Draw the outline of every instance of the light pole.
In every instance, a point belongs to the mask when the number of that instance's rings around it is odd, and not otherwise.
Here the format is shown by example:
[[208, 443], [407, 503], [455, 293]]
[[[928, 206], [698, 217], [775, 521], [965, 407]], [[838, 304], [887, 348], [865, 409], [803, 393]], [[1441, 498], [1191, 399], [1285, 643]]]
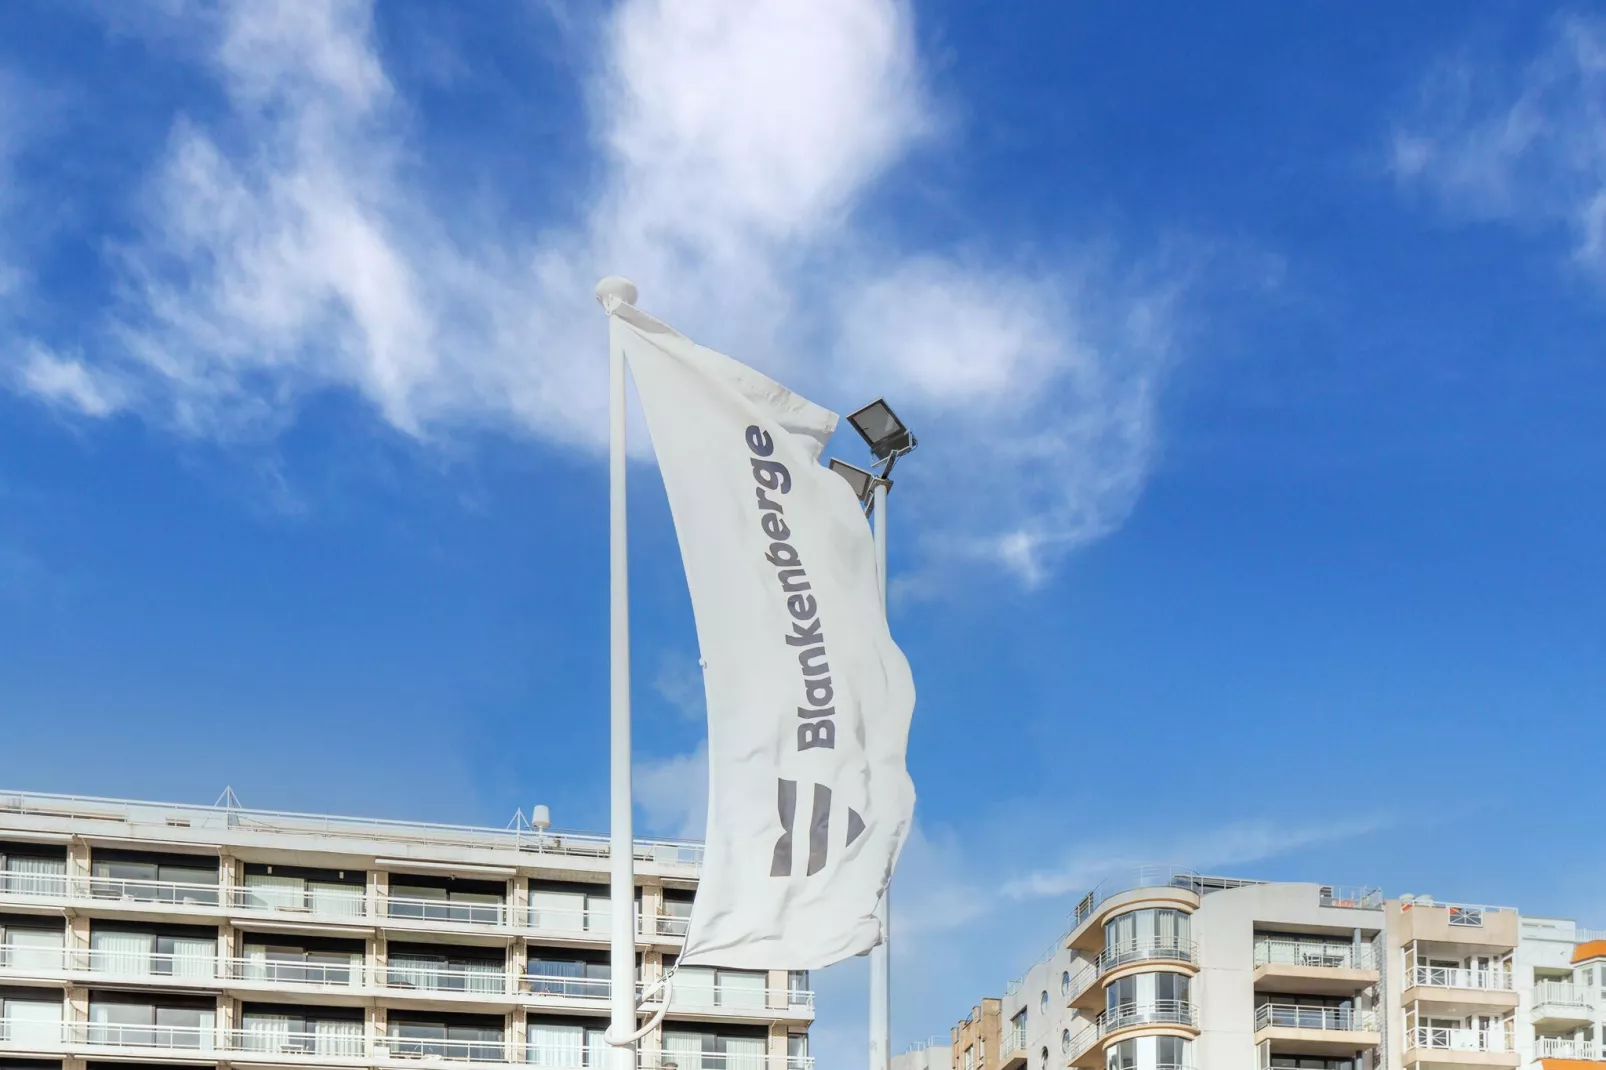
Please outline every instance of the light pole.
[[[848, 421], [865, 440], [880, 471], [867, 471], [833, 458], [829, 466], [849, 483], [873, 522], [878, 581], [882, 613], [886, 615], [887, 583], [887, 496], [892, 486], [890, 475], [897, 459], [916, 448], [917, 440], [882, 398], [849, 415]], [[890, 886], [876, 905], [883, 940], [869, 951], [870, 980], [869, 1005], [869, 1070], [890, 1070]]]

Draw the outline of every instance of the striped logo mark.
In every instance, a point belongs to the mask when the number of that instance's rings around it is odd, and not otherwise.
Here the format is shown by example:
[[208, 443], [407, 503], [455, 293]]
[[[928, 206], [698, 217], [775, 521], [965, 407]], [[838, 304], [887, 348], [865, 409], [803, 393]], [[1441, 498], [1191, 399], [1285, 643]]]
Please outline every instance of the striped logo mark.
[[[793, 870], [794, 836], [797, 815], [798, 785], [794, 780], [777, 779], [777, 806], [782, 831], [775, 844], [771, 870], [771, 877], [791, 877]], [[824, 784], [812, 784], [812, 807], [808, 827], [808, 857], [806, 875], [811, 876], [821, 871], [828, 862], [830, 843], [830, 823], [833, 791]], [[851, 845], [865, 829], [865, 822], [857, 811], [850, 807], [847, 811], [847, 832], [846, 845]]]

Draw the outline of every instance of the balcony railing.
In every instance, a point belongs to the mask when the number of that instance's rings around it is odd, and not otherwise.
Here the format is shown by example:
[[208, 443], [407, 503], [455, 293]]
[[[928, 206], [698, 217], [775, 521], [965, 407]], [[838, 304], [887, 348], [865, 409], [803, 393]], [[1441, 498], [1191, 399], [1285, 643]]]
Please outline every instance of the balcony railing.
[[218, 978], [218, 964], [215, 955], [180, 955], [161, 953], [104, 949], [75, 949], [66, 955], [69, 969], [84, 970], [101, 977], [132, 979], [159, 978], [212, 983]]
[[365, 890], [354, 886], [351, 892], [336, 892], [322, 888], [300, 890], [275, 886], [247, 885], [230, 888], [229, 901], [234, 908], [243, 911], [257, 911], [306, 915], [322, 918], [360, 918], [367, 916], [368, 908]]
[[1099, 954], [1098, 969], [1100, 974], [1131, 963], [1150, 961], [1193, 963], [1197, 961], [1196, 945], [1188, 941], [1157, 939], [1143, 939], [1112, 945]]
[[365, 987], [369, 980], [368, 968], [361, 961], [342, 964], [305, 961], [290, 961], [256, 958], [223, 959], [220, 964], [228, 979], [249, 982], [302, 986], [321, 989]]
[[1358, 946], [1349, 943], [1274, 937], [1256, 938], [1253, 950], [1254, 965], [1286, 965], [1346, 969], [1377, 969], [1377, 956], [1372, 947], [1366, 944]]
[[1412, 969], [1408, 981], [1409, 985], [1432, 987], [1500, 991], [1510, 991], [1513, 987], [1513, 975], [1507, 970], [1462, 968], [1418, 965]]
[[7, 872], [0, 876], [0, 899], [94, 901], [110, 901], [178, 905], [219, 906], [221, 890], [217, 884], [195, 883], [103, 877], [70, 877], [62, 875]]
[[317, 1058], [365, 1058], [370, 1052], [370, 1039], [360, 1031], [335, 1030], [321, 1031], [282, 1031], [274, 1029], [249, 1028], [225, 1032], [225, 1050], [237, 1052], [281, 1056]]
[[1383, 893], [1380, 888], [1368, 886], [1356, 886], [1334, 885], [1321, 887], [1319, 894], [1319, 902], [1320, 906], [1360, 909], [1380, 909], [1383, 904]]
[[449, 900], [403, 896], [389, 896], [382, 902], [385, 916], [392, 919], [415, 920], [471, 925], [498, 926], [504, 924], [505, 915], [504, 904], [454, 901]]
[[1377, 1030], [1377, 1015], [1371, 1011], [1358, 1011], [1351, 1008], [1269, 1003], [1256, 1007], [1255, 1030], [1271, 1027], [1327, 1031], [1358, 1032], [1372, 1032]]
[[688, 916], [659, 914], [646, 921], [643, 926], [643, 935], [676, 938], [684, 938], [687, 934], [690, 920]]
[[1070, 927], [1074, 929], [1089, 917], [1107, 899], [1130, 890], [1151, 887], [1165, 887], [1195, 890], [1199, 887], [1200, 876], [1193, 870], [1166, 865], [1142, 865], [1102, 881], [1084, 896], [1075, 907]]
[[1599, 1058], [1597, 1045], [1592, 1041], [1569, 1038], [1537, 1037], [1536, 1053], [1539, 1058], [1570, 1059], [1596, 1062]]
[[1509, 1052], [1513, 1050], [1513, 1029], [1444, 1028], [1419, 1026], [1409, 1032], [1409, 1039], [1413, 1047], [1437, 1050], [1480, 1052]]
[[521, 989], [528, 994], [556, 996], [567, 998], [605, 1000], [611, 998], [612, 982], [607, 979], [538, 974], [527, 974], [521, 980]]
[[1103, 1037], [1114, 1031], [1132, 1026], [1148, 1024], [1166, 1024], [1195, 1025], [1197, 1020], [1196, 1008], [1191, 1002], [1172, 1000], [1153, 1000], [1120, 1004], [1099, 1014], [1097, 1021], [1098, 1036]]
[[1007, 1054], [1024, 1050], [1026, 1046], [1026, 1031], [1022, 1025], [1012, 1022], [1002, 1030], [1001, 1041], [1001, 1054]]
[[683, 1054], [668, 1052], [643, 1052], [638, 1055], [637, 1067], [641, 1070], [814, 1070], [815, 1064], [813, 1057], [803, 1056], [711, 1053]]
[[526, 1065], [541, 1068], [562, 1068], [566, 1070], [576, 1070], [580, 1068], [611, 1068], [610, 1061], [617, 1050], [604, 1044], [590, 1045], [529, 1045], [526, 1051]]
[[375, 1037], [373, 1043], [375, 1048], [382, 1049], [392, 1058], [413, 1059], [437, 1058], [452, 1061], [479, 1062], [504, 1062], [507, 1057], [506, 1047], [502, 1041], [477, 1041], [397, 1036]]
[[67, 1022], [65, 1028], [69, 1043], [126, 1048], [141, 1048], [199, 1050], [212, 1050], [216, 1047], [217, 1033], [214, 1028], [206, 1026], [174, 1026], [93, 1022]]
[[385, 988], [434, 992], [498, 995], [507, 993], [506, 973], [502, 968], [490, 969], [467, 969], [423, 964], [389, 964], [378, 971], [381, 986]]
[[1578, 1011], [1588, 1012], [1592, 1011], [1597, 1001], [1594, 989], [1580, 987], [1566, 982], [1541, 981], [1535, 984], [1533, 992], [1533, 1003], [1536, 1010], [1546, 1007], [1573, 1012]]

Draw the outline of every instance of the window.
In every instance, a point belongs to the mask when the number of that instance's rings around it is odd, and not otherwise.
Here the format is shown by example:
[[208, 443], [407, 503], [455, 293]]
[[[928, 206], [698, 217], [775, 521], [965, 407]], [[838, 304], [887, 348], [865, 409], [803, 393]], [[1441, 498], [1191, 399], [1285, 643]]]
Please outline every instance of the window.
[[1046, 1046], [1040, 1050], [1040, 1066], [1045, 1070], [1049, 1067], [1049, 1052]]
[[61, 897], [66, 895], [66, 862], [64, 849], [58, 854], [49, 853], [47, 848], [18, 845], [0, 845], [0, 891], [14, 895], [52, 897]]
[[767, 974], [763, 971], [747, 971], [708, 967], [680, 967], [672, 982], [671, 1000], [675, 1004], [687, 1007], [725, 1007], [756, 1010], [765, 1009]]
[[90, 1006], [89, 1044], [199, 1049], [212, 1047], [216, 1008], [198, 1004], [155, 1004], [96, 999], [92, 995]]
[[60, 970], [63, 966], [64, 929], [23, 927], [7, 925], [0, 928], [0, 965], [16, 970]]
[[461, 881], [438, 885], [417, 883], [418, 878], [405, 878], [405, 883], [393, 880], [389, 893], [388, 914], [393, 917], [476, 924], [501, 924], [503, 895], [492, 890], [488, 882]]
[[611, 965], [606, 959], [586, 960], [549, 951], [532, 950], [527, 969], [529, 992], [584, 998], [608, 998], [611, 992]]
[[[530, 926], [538, 930], [558, 932], [608, 932], [611, 924], [611, 903], [608, 886], [552, 882], [540, 883], [532, 882], [529, 893]], [[677, 917], [679, 909], [666, 902], [665, 911], [672, 917]], [[683, 935], [669, 931], [668, 935]]]
[[1049, 1007], [1049, 995], [1047, 989], [1041, 991], [1040, 1000], [1040, 1013], [1047, 1014]]
[[809, 970], [794, 970], [788, 972], [788, 1001], [791, 1006], [806, 1006], [812, 1004], [812, 994], [810, 990]]
[[209, 867], [202, 865], [202, 860], [179, 857], [155, 860], [130, 857], [117, 852], [107, 852], [91, 860], [91, 892], [95, 897], [153, 902], [218, 905], [218, 873], [215, 862]]
[[[252, 866], [246, 870], [242, 887], [237, 894], [239, 905], [246, 909], [301, 912], [323, 916], [358, 917], [365, 913], [365, 875], [354, 873], [350, 879], [319, 879], [304, 872], [297, 874], [282, 867]], [[324, 876], [336, 877], [332, 872]]]
[[963, 1050], [962, 1063], [963, 1070], [975, 1070], [975, 1062], [974, 1047], [968, 1046]]
[[1593, 968], [1586, 967], [1583, 972], [1583, 984], [1586, 986], [1593, 986], [1594, 982], [1594, 973]]
[[549, 1024], [532, 1017], [529, 1022], [527, 1062], [542, 1067], [605, 1067], [610, 1050], [603, 1037], [603, 1030], [575, 1024]]
[[1156, 1049], [1156, 1070], [1178, 1070], [1189, 1066], [1189, 1042], [1179, 1037], [1163, 1036], [1154, 1038]]
[[366, 1054], [363, 1020], [359, 1017], [340, 1017], [334, 1008], [318, 1011], [291, 1009], [277, 1011], [246, 1010], [242, 1016], [239, 1042], [243, 1051], [274, 1054], [300, 1053], [330, 1056], [361, 1057]]
[[320, 986], [348, 986], [361, 984], [363, 975], [363, 952], [358, 950], [310, 949], [297, 946], [270, 945], [249, 940], [244, 944], [243, 979], [248, 980]]
[[1172, 909], [1151, 908], [1132, 911], [1111, 919], [1105, 924], [1106, 952], [1111, 966], [1126, 961], [1136, 961], [1146, 957], [1172, 957], [1189, 952], [1191, 945], [1191, 920], [1187, 913]]
[[414, 946], [390, 951], [385, 969], [385, 982], [388, 987], [407, 988], [435, 991], [455, 991], [481, 993], [502, 993], [505, 988], [503, 960], [478, 958], [443, 952], [435, 953]]
[[504, 1059], [501, 1024], [480, 1023], [473, 1020], [444, 1019], [400, 1018], [393, 1013], [388, 1023], [388, 1034], [393, 1054], [414, 1058], [431, 1056], [457, 1060], [500, 1062]]
[[1061, 985], [1061, 990], [1062, 996], [1068, 996], [1071, 988], [1071, 976], [1068, 970], [1062, 972]]
[[1062, 1030], [1061, 1043], [1061, 1049], [1063, 1054], [1069, 1055], [1072, 1043], [1072, 1037], [1069, 1028]]
[[1137, 1040], [1124, 1040], [1112, 1046], [1107, 1050], [1106, 1063], [1106, 1070], [1136, 1070], [1137, 1064]]
[[717, 1034], [699, 1033], [678, 1028], [665, 1030], [663, 1037], [663, 1057], [661, 1065], [667, 1070], [672, 1065], [681, 1070], [763, 1070], [767, 1065], [767, 1039], [759, 1033], [740, 1035], [734, 1032]]
[[91, 933], [90, 969], [94, 972], [126, 977], [164, 976], [196, 980], [210, 980], [216, 976], [216, 937], [169, 935], [149, 932], [94, 929]]
[[0, 1020], [7, 1022], [3, 1038], [12, 1044], [23, 1047], [54, 1047], [62, 1042], [63, 1003], [59, 995], [53, 1000], [48, 998], [49, 993], [42, 990], [31, 998], [0, 998]]
[[807, 1034], [788, 1034], [787, 1050], [789, 1070], [801, 1070], [807, 1063], [809, 1052]]

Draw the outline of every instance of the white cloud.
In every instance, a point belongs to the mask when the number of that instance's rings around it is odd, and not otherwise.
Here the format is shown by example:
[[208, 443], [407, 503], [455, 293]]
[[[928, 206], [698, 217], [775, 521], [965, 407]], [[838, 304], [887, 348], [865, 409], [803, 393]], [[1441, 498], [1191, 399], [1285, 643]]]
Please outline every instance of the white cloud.
[[88, 416], [103, 417], [116, 412], [124, 402], [119, 389], [105, 377], [92, 374], [81, 360], [60, 357], [37, 346], [30, 346], [27, 357], [19, 370], [20, 382], [27, 391], [46, 400]]
[[434, 193], [414, 165], [425, 134], [381, 60], [368, 0], [315, 0], [287, 6], [232, 0], [214, 12], [178, 4], [141, 21], [146, 36], [186, 58], [199, 49], [227, 95], [227, 120], [178, 115], [162, 165], [148, 180], [137, 234], [117, 251], [122, 295], [103, 338], [69, 347], [86, 352], [80, 396], [110, 375], [142, 413], [192, 435], [270, 436], [294, 419], [299, 398], [330, 388], [358, 396], [401, 432], [425, 438], [493, 424], [592, 450], [601, 446], [604, 402], [603, 322], [589, 294], [596, 277], [623, 270], [639, 282], [645, 307], [838, 407], [885, 393], [922, 433], [924, 477], [907, 479], [899, 497], [918, 511], [931, 554], [988, 558], [1033, 581], [1062, 553], [1118, 525], [1143, 483], [1154, 433], [1153, 402], [1172, 315], [1164, 287], [1144, 287], [1059, 259], [1046, 268], [902, 247], [859, 224], [867, 196], [918, 148], [944, 135], [904, 0], [713, 0], [698, 4], [621, 0], [604, 20], [588, 85], [600, 169], [577, 217], [541, 220], [468, 218], [456, 197]]
[[657, 670], [652, 679], [652, 686], [655, 692], [676, 711], [689, 720], [700, 722], [706, 717], [706, 699], [700, 662], [694, 658], [666, 652], [660, 655]]
[[708, 796], [708, 762], [706, 741], [690, 753], [638, 761], [633, 770], [633, 800], [647, 829], [655, 834], [701, 840], [705, 828]]
[[1606, 217], [1606, 19], [1578, 16], [1559, 21], [1547, 48], [1512, 78], [1502, 64], [1463, 57], [1441, 65], [1424, 83], [1415, 112], [1395, 127], [1391, 148], [1392, 167], [1401, 180], [1428, 188], [1453, 211], [1483, 219], [1527, 225], [1559, 224], [1571, 231], [1577, 261], [1606, 280], [1606, 248], [1601, 231]]

